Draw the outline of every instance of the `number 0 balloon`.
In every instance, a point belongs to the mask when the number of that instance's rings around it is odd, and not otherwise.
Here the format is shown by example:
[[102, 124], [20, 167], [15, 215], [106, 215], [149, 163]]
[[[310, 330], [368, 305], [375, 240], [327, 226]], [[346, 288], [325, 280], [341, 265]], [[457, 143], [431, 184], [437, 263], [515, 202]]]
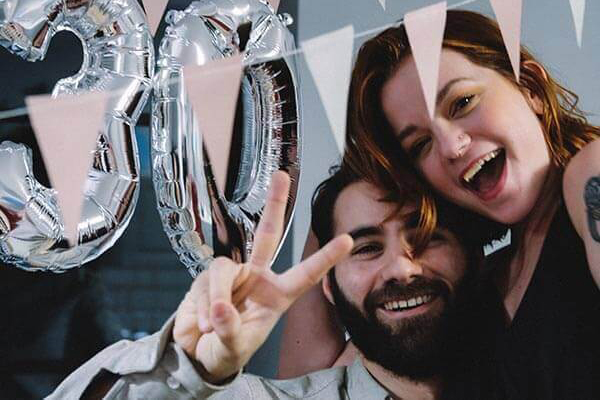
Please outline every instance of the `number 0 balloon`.
[[[139, 177], [139, 163], [134, 132], [136, 122], [151, 90], [154, 59], [153, 44], [143, 11], [136, 0], [1, 0], [0, 5], [0, 43], [10, 51], [30, 61], [43, 60], [53, 35], [59, 31], [71, 31], [81, 40], [83, 47], [83, 65], [76, 75], [60, 80], [54, 88], [53, 95], [68, 94], [76, 95], [96, 91], [110, 91], [112, 95], [108, 105], [103, 129], [98, 138], [93, 165], [88, 174], [82, 217], [78, 225], [78, 243], [71, 247], [63, 239], [64, 228], [58, 210], [54, 190], [43, 187], [33, 176], [31, 165], [31, 150], [22, 145], [6, 142], [0, 143], [0, 249], [0, 258], [25, 269], [61, 271], [81, 265], [97, 257], [113, 245], [126, 228], [137, 202]], [[68, 130], [68, 121], [65, 121], [65, 135], [78, 134]]]
[[[299, 103], [295, 67], [292, 60], [281, 56], [294, 49], [293, 37], [286, 27], [292, 20], [287, 16], [277, 16], [266, 2], [257, 0], [209, 0], [193, 2], [185, 11], [170, 11], [167, 16], [168, 27], [161, 43], [156, 78], [156, 89], [152, 113], [152, 143], [154, 183], [158, 206], [164, 228], [177, 254], [193, 275], [206, 266], [212, 255], [225, 255], [243, 261], [250, 253], [255, 228], [265, 203], [265, 197], [272, 173], [282, 168], [293, 178], [286, 216], [286, 227], [291, 219], [296, 194], [300, 168]], [[231, 189], [226, 197], [217, 191], [210, 164], [202, 145], [201, 121], [196, 121], [183, 86], [182, 65], [200, 65], [243, 52], [245, 71], [242, 81], [240, 97], [244, 112], [241, 133], [233, 142], [240, 144], [231, 150], [239, 160], [238, 165], [230, 165], [228, 175]]]

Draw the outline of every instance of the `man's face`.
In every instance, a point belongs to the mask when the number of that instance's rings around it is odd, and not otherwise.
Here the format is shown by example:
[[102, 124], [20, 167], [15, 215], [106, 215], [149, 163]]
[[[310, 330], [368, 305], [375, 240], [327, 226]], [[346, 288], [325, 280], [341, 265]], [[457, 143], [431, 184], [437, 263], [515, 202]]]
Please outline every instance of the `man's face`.
[[456, 239], [448, 230], [438, 229], [425, 250], [420, 254], [414, 254], [413, 244], [419, 217], [418, 210], [412, 205], [405, 206], [397, 218], [389, 218], [394, 210], [394, 205], [378, 201], [384, 194], [373, 186], [364, 182], [357, 182], [345, 188], [339, 195], [334, 208], [334, 236], [349, 231], [355, 240], [350, 256], [335, 267], [335, 282], [325, 281], [324, 289], [329, 299], [334, 302], [341, 318], [356, 345], [365, 357], [400, 375], [421, 379], [437, 371], [437, 364], [443, 360], [439, 353], [447, 346], [444, 339], [448, 335], [455, 317], [453, 312], [456, 294], [466, 270], [465, 254]]

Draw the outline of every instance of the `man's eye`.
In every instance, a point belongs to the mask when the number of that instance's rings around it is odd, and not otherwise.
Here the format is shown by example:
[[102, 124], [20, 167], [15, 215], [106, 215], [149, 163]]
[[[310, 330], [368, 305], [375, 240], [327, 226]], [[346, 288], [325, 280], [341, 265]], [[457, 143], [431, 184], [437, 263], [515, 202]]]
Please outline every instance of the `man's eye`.
[[439, 242], [446, 241], [446, 237], [442, 234], [437, 232], [434, 232], [431, 237], [430, 240], [430, 241], [435, 242]]
[[360, 256], [364, 256], [375, 255], [382, 251], [382, 246], [378, 244], [364, 244], [366, 245], [359, 246], [352, 251], [351, 255], [353, 256], [357, 255]]
[[414, 141], [416, 142], [411, 144], [408, 150], [408, 154], [412, 159], [416, 159], [420, 157], [428, 147], [431, 142], [431, 136], [423, 136]]
[[468, 95], [470, 96], [465, 96], [461, 97], [456, 101], [453, 103], [450, 109], [450, 117], [454, 117], [458, 114], [460, 114], [470, 108], [474, 102], [475, 95]]

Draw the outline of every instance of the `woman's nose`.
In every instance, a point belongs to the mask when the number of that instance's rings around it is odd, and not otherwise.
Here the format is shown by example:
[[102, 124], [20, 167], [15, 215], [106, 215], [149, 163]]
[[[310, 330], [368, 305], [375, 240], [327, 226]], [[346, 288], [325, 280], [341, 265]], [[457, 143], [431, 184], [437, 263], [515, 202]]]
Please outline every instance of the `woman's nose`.
[[458, 125], [443, 118], [437, 117], [432, 124], [432, 128], [435, 144], [437, 145], [438, 151], [443, 158], [450, 160], [455, 160], [463, 156], [467, 151], [471, 143], [471, 137]]

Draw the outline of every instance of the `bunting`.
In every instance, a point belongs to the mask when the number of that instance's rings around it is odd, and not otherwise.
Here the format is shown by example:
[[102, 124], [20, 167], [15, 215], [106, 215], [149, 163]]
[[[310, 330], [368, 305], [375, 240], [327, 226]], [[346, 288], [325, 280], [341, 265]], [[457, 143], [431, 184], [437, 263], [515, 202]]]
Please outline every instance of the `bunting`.
[[84, 187], [92, 162], [98, 136], [102, 128], [108, 96], [106, 91], [75, 96], [61, 96], [55, 99], [50, 95], [27, 96], [25, 100], [37, 141], [41, 151], [50, 181], [57, 194], [57, 199], [63, 219], [65, 239], [71, 244], [77, 244], [77, 227], [81, 217], [84, 200]]

